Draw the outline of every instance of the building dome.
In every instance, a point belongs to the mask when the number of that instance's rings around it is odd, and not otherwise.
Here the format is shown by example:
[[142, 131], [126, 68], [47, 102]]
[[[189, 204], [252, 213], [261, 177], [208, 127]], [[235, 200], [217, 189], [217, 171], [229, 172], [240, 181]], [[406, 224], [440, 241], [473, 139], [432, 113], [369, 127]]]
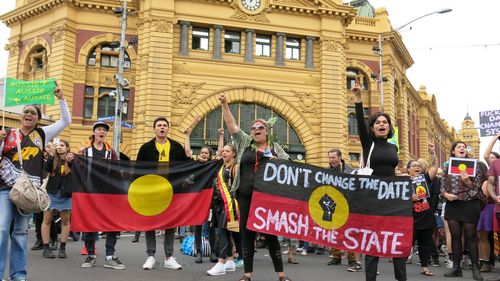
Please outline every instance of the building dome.
[[468, 120], [472, 120], [471, 116], [470, 116], [468, 112], [466, 116], [464, 119], [464, 121]]
[[374, 18], [375, 16], [375, 8], [367, 1], [369, 0], [354, 0], [350, 2], [350, 5], [357, 8], [359, 10], [358, 11], [357, 15], [360, 16], [365, 17], [369, 17]]

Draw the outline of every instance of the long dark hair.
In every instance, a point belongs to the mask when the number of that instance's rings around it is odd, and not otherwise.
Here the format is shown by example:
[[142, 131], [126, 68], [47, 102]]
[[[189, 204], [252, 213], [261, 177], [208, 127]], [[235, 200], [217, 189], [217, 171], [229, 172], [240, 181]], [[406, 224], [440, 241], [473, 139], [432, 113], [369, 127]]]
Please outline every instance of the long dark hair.
[[387, 139], [389, 139], [393, 137], [394, 133], [394, 128], [393, 128], [390, 116], [386, 113], [382, 112], [376, 112], [370, 116], [368, 121], [369, 127], [369, 133], [371, 137], [375, 137], [375, 136], [372, 131], [374, 125], [377, 119], [381, 116], [386, 118], [389, 125], [389, 131], [387, 135]]
[[[61, 169], [60, 168], [66, 161], [66, 160], [61, 158], [61, 157], [57, 151], [57, 148], [55, 148], [54, 158], [53, 162], [52, 173], [53, 175], [57, 169]], [[65, 140], [60, 140], [60, 143], [64, 143], [67, 149], [65, 154], [70, 153], [70, 147], [69, 142], [68, 142]], [[67, 164], [65, 167], [65, 174], [67, 174], [70, 172], [69, 167]]]

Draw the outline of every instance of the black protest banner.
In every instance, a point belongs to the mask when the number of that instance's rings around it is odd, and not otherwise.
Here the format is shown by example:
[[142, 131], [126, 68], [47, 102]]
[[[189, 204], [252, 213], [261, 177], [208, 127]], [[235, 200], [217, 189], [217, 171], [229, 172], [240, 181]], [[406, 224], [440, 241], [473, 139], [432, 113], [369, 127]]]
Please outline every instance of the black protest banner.
[[340, 249], [384, 257], [408, 257], [412, 244], [413, 219], [412, 214], [412, 187], [409, 177], [388, 177], [360, 176], [348, 174], [334, 173], [330, 170], [306, 164], [280, 160], [272, 160], [260, 166], [257, 174], [247, 227], [255, 231], [294, 238]]

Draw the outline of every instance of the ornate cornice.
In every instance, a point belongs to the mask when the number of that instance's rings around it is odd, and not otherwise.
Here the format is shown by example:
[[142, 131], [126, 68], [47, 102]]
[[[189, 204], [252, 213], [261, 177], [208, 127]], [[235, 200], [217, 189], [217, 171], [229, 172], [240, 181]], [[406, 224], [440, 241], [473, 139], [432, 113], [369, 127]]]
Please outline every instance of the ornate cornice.
[[[112, 13], [114, 8], [120, 4], [113, 0], [95, 0], [91, 1], [85, 0], [49, 0], [47, 1], [35, 1], [17, 8], [12, 11], [1, 16], [0, 19], [2, 21], [9, 27], [19, 22], [22, 22], [40, 15], [51, 12], [57, 7], [63, 5], [70, 5], [81, 8], [106, 11]], [[136, 11], [136, 1], [128, 2], [127, 12], [131, 13]]]

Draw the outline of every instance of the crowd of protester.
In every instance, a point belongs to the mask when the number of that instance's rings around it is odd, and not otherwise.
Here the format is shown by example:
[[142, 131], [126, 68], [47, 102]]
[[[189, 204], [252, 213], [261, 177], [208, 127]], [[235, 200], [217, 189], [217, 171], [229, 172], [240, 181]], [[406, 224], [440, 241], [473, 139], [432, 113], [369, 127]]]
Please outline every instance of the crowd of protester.
[[[500, 218], [500, 194], [498, 188], [500, 173], [500, 155], [492, 150], [500, 135], [494, 137], [488, 145], [484, 157], [485, 163], [479, 161], [474, 178], [464, 172], [460, 175], [448, 174], [447, 163], [438, 163], [433, 143], [429, 145], [429, 159], [412, 159], [405, 166], [400, 163], [397, 146], [388, 141], [394, 133], [391, 117], [383, 112], [375, 112], [365, 124], [360, 85], [356, 84], [353, 89], [360, 139], [363, 150], [361, 167], [369, 168], [374, 176], [407, 176], [412, 179], [423, 175], [430, 195], [423, 199], [413, 194], [413, 253], [417, 253], [421, 274], [428, 277], [434, 276], [431, 267], [448, 266], [445, 277], [461, 277], [463, 268], [471, 267], [473, 280], [485, 280], [480, 273], [493, 271], [495, 263], [494, 243], [498, 243], [495, 226]], [[208, 236], [210, 262], [216, 263], [206, 273], [215, 276], [235, 271], [237, 267], [244, 267], [244, 274], [239, 281], [251, 281], [254, 270], [253, 263], [255, 248], [267, 247], [279, 281], [290, 281], [283, 268], [282, 253], [288, 255], [288, 264], [300, 264], [299, 256], [330, 253], [326, 265], [333, 266], [342, 264], [342, 259], [346, 257], [349, 273], [364, 270], [366, 281], [377, 280], [379, 256], [364, 255], [364, 264], [360, 254], [289, 239], [282, 240], [274, 235], [257, 233], [246, 228], [254, 187], [255, 174], [259, 165], [270, 159], [290, 159], [279, 143], [273, 141], [270, 134], [273, 124], [263, 119], [253, 120], [249, 135], [238, 126], [224, 95], [219, 97], [225, 124], [234, 142], [224, 144], [224, 129], [219, 130], [219, 147], [215, 154], [210, 147], [203, 146], [195, 161], [204, 162], [218, 159], [224, 164], [215, 177], [210, 219], [202, 225], [194, 226], [194, 261], [203, 264], [203, 236]], [[5, 276], [7, 259], [11, 259], [8, 278], [13, 281], [26, 280], [28, 216], [22, 216], [7, 195], [20, 172], [15, 134], [19, 132], [22, 149], [32, 148], [37, 152], [24, 159], [24, 170], [32, 176], [35, 183], [40, 184], [41, 179], [48, 175], [47, 191], [51, 200], [49, 209], [33, 216], [36, 227], [36, 241], [31, 250], [41, 250], [44, 258], [66, 258], [66, 244], [69, 238], [79, 241], [80, 233], [70, 233], [72, 204], [71, 164], [76, 156], [70, 150], [70, 143], [56, 137], [71, 121], [69, 110], [61, 90], [57, 86], [54, 92], [60, 103], [61, 119], [50, 126], [38, 127], [42, 112], [37, 105], [26, 105], [21, 112], [20, 127], [2, 130], [0, 181], [0, 276]], [[165, 117], [158, 117], [153, 124], [154, 138], [142, 145], [135, 160], [164, 162], [193, 160], [193, 156], [190, 143], [190, 128], [185, 131], [186, 138], [183, 145], [167, 137], [171, 125]], [[151, 270], [156, 266], [156, 235], [164, 236], [164, 254], [163, 267], [176, 270], [182, 268], [174, 256], [174, 241], [177, 229], [165, 229], [160, 232], [153, 230], [145, 232], [147, 258], [142, 269]], [[105, 138], [110, 128], [104, 121], [93, 124], [91, 136], [77, 154], [95, 158], [119, 159]], [[126, 268], [115, 253], [120, 232], [106, 232], [104, 267], [120, 270]], [[82, 252], [86, 256], [81, 268], [92, 268], [97, 263], [95, 241], [100, 238], [98, 232], [81, 233], [84, 244]], [[338, 173], [357, 173], [343, 158], [341, 150], [334, 148], [328, 152], [328, 169]], [[392, 258], [395, 279], [401, 281], [407, 280], [406, 265], [416, 260], [416, 254], [406, 258]], [[466, 143], [459, 141], [452, 144], [450, 157], [468, 158]], [[178, 229], [177, 234], [181, 239], [185, 238], [185, 226]], [[138, 242], [142, 232], [136, 232], [132, 242]], [[500, 280], [499, 276], [488, 280]]]

